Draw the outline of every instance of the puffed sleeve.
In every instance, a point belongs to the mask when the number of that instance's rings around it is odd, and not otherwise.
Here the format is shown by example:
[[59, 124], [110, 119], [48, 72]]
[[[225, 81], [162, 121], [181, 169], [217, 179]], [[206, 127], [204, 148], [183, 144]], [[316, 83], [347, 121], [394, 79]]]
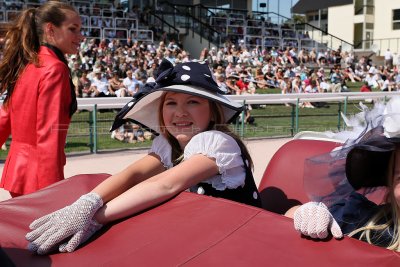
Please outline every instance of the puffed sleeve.
[[170, 145], [165, 137], [161, 135], [159, 135], [154, 139], [151, 147], [148, 153], [154, 153], [160, 157], [161, 161], [166, 169], [172, 168], [173, 166], [171, 157], [172, 149]]
[[11, 132], [11, 126], [10, 121], [9, 112], [4, 109], [0, 105], [0, 146], [6, 141], [9, 136]]
[[241, 151], [239, 146], [235, 140], [230, 136], [224, 133], [217, 131], [209, 131], [196, 134], [186, 146], [184, 152], [184, 160], [188, 160], [192, 155], [201, 154], [214, 159], [219, 170], [219, 175], [213, 177], [203, 182], [211, 184], [216, 190], [234, 189], [245, 184], [246, 172], [244, 167], [244, 163], [241, 156]]

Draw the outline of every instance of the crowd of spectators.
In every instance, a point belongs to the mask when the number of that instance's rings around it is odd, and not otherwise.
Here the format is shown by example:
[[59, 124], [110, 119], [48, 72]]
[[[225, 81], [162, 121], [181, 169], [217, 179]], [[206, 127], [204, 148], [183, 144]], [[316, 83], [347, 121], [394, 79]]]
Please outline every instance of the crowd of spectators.
[[162, 41], [158, 44], [139, 42], [128, 38], [126, 42], [115, 39], [108, 40], [104, 39], [98, 42], [94, 39], [86, 39], [82, 42], [79, 54], [69, 57], [69, 64], [77, 95], [81, 97], [118, 97], [131, 96], [150, 79], [154, 79], [154, 73], [163, 58], [167, 59], [175, 64], [192, 60], [206, 61], [214, 71], [216, 81], [227, 94], [254, 94], [259, 89], [279, 88], [282, 94], [297, 93], [343, 92], [348, 90], [347, 82], [364, 82], [372, 89], [385, 91], [400, 90], [400, 75], [398, 75], [399, 65], [393, 63], [393, 55], [391, 60], [386, 60], [384, 65], [377, 66], [365, 57], [356, 60], [351, 52], [341, 51], [340, 47], [336, 50], [317, 51], [313, 49], [308, 52], [304, 49], [297, 51], [297, 47], [288, 47], [282, 50], [277, 48], [265, 49], [261, 50], [257, 47], [250, 50], [241, 42], [237, 45], [228, 43], [220, 47], [204, 48], [198, 57], [193, 57], [179, 44], [172, 40], [167, 43]]
[[154, 136], [151, 132], [144, 130], [138, 125], [130, 122], [126, 122], [126, 123], [111, 133], [111, 138], [122, 142], [132, 143], [143, 142], [147, 140], [151, 140], [155, 137]]
[[[377, 66], [366, 57], [355, 58], [353, 53], [346, 51], [342, 51], [341, 47], [334, 49], [298, 48], [294, 46], [286, 46], [283, 50], [279, 47], [269, 47], [262, 49], [260, 45], [250, 46], [245, 39], [232, 40], [231, 35], [221, 47], [204, 48], [200, 55], [191, 55], [178, 43], [163, 36], [162, 41], [155, 43], [137, 41], [131, 38], [85, 38], [81, 44], [79, 54], [70, 56], [68, 60], [75, 89], [78, 97], [124, 97], [131, 96], [150, 79], [154, 79], [154, 73], [163, 58], [170, 60], [173, 64], [194, 60], [206, 61], [214, 71], [216, 81], [227, 94], [254, 94], [260, 89], [278, 88], [282, 94], [295, 93], [314, 93], [347, 91], [349, 82], [364, 82], [363, 90], [380, 90], [385, 91], [400, 90], [399, 59], [397, 54], [393, 54], [389, 49], [385, 52], [383, 65]], [[75, 2], [81, 15], [96, 21], [91, 23], [102, 27], [117, 26], [109, 24], [108, 17], [119, 18], [113, 22], [135, 22], [146, 25], [148, 7], [141, 11], [136, 5], [128, 9], [128, 1], [105, 1], [92, 4], [88, 2]], [[226, 27], [228, 19], [236, 22], [229, 21], [229, 25], [240, 26], [246, 26], [250, 29], [259, 30], [261, 25], [270, 30], [281, 28], [283, 37], [294, 37], [295, 32], [287, 25], [277, 25], [243, 15], [235, 17], [227, 14], [218, 14], [209, 22], [212, 27]], [[279, 36], [273, 31], [264, 34], [274, 36]], [[103, 5], [112, 5], [112, 8], [102, 9]], [[302, 38], [309, 38], [308, 32], [304, 32]], [[102, 10], [108, 10], [111, 14], [103, 14]], [[138, 26], [124, 25], [129, 28]]]
[[[356, 60], [351, 52], [341, 51], [340, 47], [336, 50], [317, 51], [313, 49], [308, 53], [303, 48], [299, 51], [294, 47], [289, 47], [283, 50], [276, 48], [262, 50], [256, 47], [250, 50], [241, 42], [237, 45], [228, 43], [220, 47], [204, 48], [198, 56], [193, 58], [182, 46], [173, 40], [166, 43], [162, 41], [156, 45], [152, 43], [146, 43], [128, 39], [125, 43], [116, 39], [96, 41], [96, 39], [85, 39], [81, 44], [79, 54], [70, 56], [68, 60], [74, 85], [78, 97], [127, 97], [131, 96], [148, 81], [154, 81], [155, 71], [163, 58], [167, 59], [175, 64], [192, 60], [206, 61], [213, 70], [216, 82], [226, 94], [255, 94], [259, 90], [277, 89], [281, 94], [302, 93], [348, 92], [348, 83], [359, 82], [364, 82], [364, 86], [359, 90], [364, 91], [378, 90], [387, 91], [400, 90], [399, 60], [393, 64], [393, 54], [390, 60], [386, 60], [384, 65], [377, 66], [365, 57]], [[131, 142], [139, 142], [145, 140], [143, 132], [138, 132], [135, 125], [126, 125], [113, 133], [112, 138], [122, 141]], [[250, 113], [253, 107], [248, 106], [246, 110], [245, 122], [250, 123], [255, 122]], [[302, 107], [314, 108], [316, 104], [308, 103], [302, 103]]]

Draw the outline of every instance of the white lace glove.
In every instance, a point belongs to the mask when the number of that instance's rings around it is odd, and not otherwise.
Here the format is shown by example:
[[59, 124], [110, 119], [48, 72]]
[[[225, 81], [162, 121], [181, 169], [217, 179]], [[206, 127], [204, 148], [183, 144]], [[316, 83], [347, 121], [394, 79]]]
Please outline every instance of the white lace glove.
[[335, 238], [342, 238], [343, 236], [342, 232], [338, 224], [331, 214], [328, 209], [323, 203], [319, 202], [308, 202], [297, 209], [294, 214], [294, 226], [297, 231], [303, 234], [312, 238], [323, 239], [327, 237], [330, 231]]
[[72, 204], [54, 212], [44, 216], [32, 222], [30, 226], [31, 232], [27, 233], [26, 238], [30, 242], [28, 245], [28, 249], [39, 254], [46, 254], [62, 241], [68, 237], [72, 236], [67, 242], [59, 246], [59, 252], [71, 252], [75, 250], [77, 246], [85, 241], [98, 230], [103, 226], [96, 222], [93, 218], [94, 215], [99, 208], [103, 206], [103, 202], [101, 198], [98, 194], [92, 192], [82, 196]]

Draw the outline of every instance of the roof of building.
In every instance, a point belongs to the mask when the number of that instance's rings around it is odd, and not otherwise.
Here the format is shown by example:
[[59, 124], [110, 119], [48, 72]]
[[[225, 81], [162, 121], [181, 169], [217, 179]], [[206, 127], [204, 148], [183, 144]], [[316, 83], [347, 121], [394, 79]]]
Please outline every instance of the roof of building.
[[292, 12], [295, 13], [300, 14], [304, 14], [310, 11], [316, 11], [322, 9], [323, 9], [334, 6], [339, 6], [344, 5], [353, 4], [353, 0], [317, 0], [319, 1], [311, 0], [299, 0], [292, 8]]

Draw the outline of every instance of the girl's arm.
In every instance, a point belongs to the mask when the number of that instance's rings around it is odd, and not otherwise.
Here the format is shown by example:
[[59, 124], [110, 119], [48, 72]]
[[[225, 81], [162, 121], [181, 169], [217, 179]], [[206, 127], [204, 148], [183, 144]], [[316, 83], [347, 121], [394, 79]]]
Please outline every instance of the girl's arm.
[[36, 220], [29, 225], [31, 231], [25, 236], [29, 242], [29, 250], [42, 254], [46, 254], [57, 246], [62, 241], [67, 241], [59, 246], [59, 252], [72, 252], [80, 244], [85, 241], [106, 223], [129, 216], [167, 200], [184, 190], [218, 173], [218, 169], [215, 160], [202, 155], [196, 154], [192, 156], [186, 161], [171, 169], [165, 171], [160, 159], [154, 154], [150, 154], [130, 166], [121, 172], [111, 177], [99, 185], [92, 192], [82, 196], [72, 204]]
[[152, 153], [133, 163], [126, 168], [120, 172], [110, 177], [101, 183], [91, 191], [98, 194], [102, 199], [104, 203], [109, 201], [118, 196], [130, 188], [143, 181], [166, 170], [159, 158], [156, 154]]
[[285, 212], [284, 216], [291, 218], [294, 218], [294, 214], [296, 211], [300, 206], [301, 205], [297, 205], [290, 208], [290, 209]]
[[[192, 186], [217, 174], [218, 174], [218, 168], [214, 159], [199, 154], [193, 156], [189, 159], [170, 169], [160, 173], [138, 184], [110, 201], [96, 212], [95, 218], [99, 223], [103, 224], [135, 214], [141, 211], [161, 203]], [[104, 195], [105, 187], [114, 187], [113, 183], [107, 184], [103, 183], [93, 191]], [[112, 198], [113, 194], [108, 194], [106, 198]]]

